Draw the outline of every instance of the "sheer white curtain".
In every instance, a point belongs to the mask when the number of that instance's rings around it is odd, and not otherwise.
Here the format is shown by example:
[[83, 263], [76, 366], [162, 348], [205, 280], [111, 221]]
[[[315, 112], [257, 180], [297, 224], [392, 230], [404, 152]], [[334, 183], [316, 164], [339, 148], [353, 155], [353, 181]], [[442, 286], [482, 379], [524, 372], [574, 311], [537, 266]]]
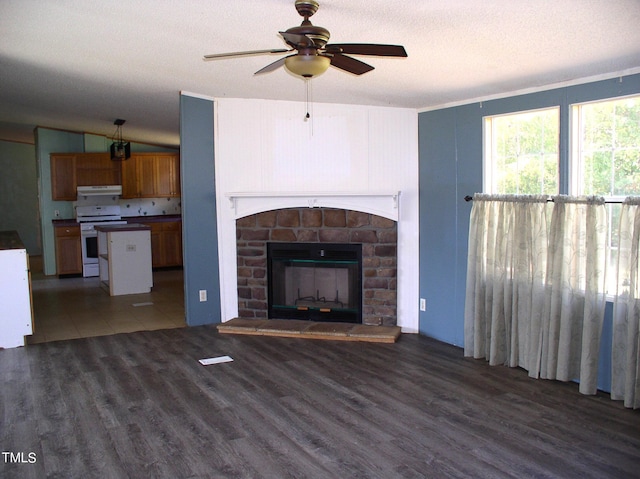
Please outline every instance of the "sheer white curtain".
[[619, 249], [617, 279], [617, 291], [614, 300], [611, 399], [623, 400], [626, 407], [635, 409], [640, 408], [640, 335], [639, 331], [640, 313], [640, 198], [626, 198], [623, 203], [621, 211], [619, 235]]
[[528, 370], [534, 362], [539, 361], [539, 343], [547, 253], [547, 196], [509, 196], [476, 194], [473, 199], [470, 228], [465, 313], [465, 355], [477, 358], [486, 358], [491, 365], [504, 364], [512, 367], [519, 366]]
[[600, 197], [577, 197], [555, 196], [549, 238], [549, 249], [545, 304], [542, 331], [542, 345], [539, 377], [564, 381], [579, 380], [581, 394], [596, 394], [597, 388], [598, 360], [606, 300], [605, 289], [608, 222], [604, 199]]
[[603, 198], [556, 196], [550, 204], [545, 196], [495, 196], [475, 194], [471, 215], [465, 311], [465, 355], [487, 359], [491, 365], [501, 364], [524, 367], [532, 377], [565, 380], [579, 379], [581, 392], [592, 395], [596, 392], [598, 358], [605, 303], [604, 293], [607, 221]]

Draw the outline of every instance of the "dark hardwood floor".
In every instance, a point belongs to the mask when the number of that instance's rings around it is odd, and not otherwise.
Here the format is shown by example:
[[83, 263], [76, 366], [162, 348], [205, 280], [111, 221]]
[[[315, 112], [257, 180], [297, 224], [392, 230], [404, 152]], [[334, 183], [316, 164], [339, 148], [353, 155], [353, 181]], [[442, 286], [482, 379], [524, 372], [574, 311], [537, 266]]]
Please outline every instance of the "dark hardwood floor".
[[[357, 343], [218, 334], [213, 326], [140, 332], [40, 344], [0, 351], [0, 417], [1, 477], [120, 478], [498, 478], [506, 477], [619, 478], [640, 477], [640, 412], [628, 410], [605, 394], [585, 396], [578, 393], [576, 384], [529, 379], [523, 370], [489, 366], [483, 361], [462, 358], [462, 350], [416, 335], [403, 335], [396, 344]], [[228, 355], [235, 361], [203, 367], [197, 359]]]

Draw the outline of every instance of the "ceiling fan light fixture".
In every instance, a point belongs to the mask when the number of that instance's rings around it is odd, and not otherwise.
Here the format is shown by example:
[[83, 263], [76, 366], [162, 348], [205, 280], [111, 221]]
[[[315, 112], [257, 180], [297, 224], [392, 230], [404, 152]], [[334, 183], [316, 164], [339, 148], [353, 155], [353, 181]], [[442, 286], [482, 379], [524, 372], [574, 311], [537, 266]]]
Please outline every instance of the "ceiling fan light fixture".
[[331, 59], [328, 57], [320, 55], [293, 55], [285, 58], [285, 67], [293, 74], [307, 78], [311, 78], [319, 75], [325, 72], [330, 65]]

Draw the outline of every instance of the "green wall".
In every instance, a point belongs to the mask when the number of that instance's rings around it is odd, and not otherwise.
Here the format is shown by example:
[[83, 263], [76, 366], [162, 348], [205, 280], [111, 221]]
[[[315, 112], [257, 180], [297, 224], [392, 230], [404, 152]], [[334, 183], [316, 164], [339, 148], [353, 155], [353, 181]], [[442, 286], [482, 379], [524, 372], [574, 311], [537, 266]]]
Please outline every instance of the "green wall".
[[11, 230], [16, 230], [25, 246], [29, 255], [40, 255], [42, 251], [40, 235], [40, 225], [38, 217], [38, 195], [35, 145], [5, 141], [0, 141], [0, 231]]
[[[108, 151], [112, 140], [107, 137], [100, 135], [55, 130], [39, 127], [35, 133], [35, 148], [39, 175], [38, 179], [40, 219], [40, 226], [42, 233], [42, 244], [43, 268], [45, 275], [56, 275], [55, 254], [55, 244], [52, 219], [56, 219], [55, 210], [61, 212], [58, 218], [67, 219], [74, 218], [73, 201], [52, 201], [50, 158], [50, 153], [60, 153], [103, 152]], [[131, 152], [147, 152], [168, 151], [175, 152], [176, 149], [147, 144], [142, 144], [131, 142]]]
[[83, 152], [83, 134], [42, 128], [37, 128], [35, 134], [38, 171], [39, 175], [38, 180], [40, 215], [40, 220], [42, 236], [43, 271], [45, 275], [56, 275], [55, 254], [55, 242], [52, 221], [55, 217], [55, 210], [60, 211], [60, 218], [73, 218], [74, 214], [71, 201], [52, 201], [51, 174], [49, 154], [59, 152]]

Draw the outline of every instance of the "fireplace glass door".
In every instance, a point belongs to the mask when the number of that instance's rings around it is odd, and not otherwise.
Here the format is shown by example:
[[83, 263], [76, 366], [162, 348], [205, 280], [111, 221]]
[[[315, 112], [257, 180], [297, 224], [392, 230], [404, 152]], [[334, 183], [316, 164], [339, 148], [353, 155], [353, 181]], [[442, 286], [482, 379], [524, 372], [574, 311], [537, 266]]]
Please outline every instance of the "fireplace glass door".
[[318, 321], [362, 322], [362, 270], [361, 251], [363, 247], [359, 244], [268, 243], [268, 282], [269, 318], [290, 319], [304, 319]]

